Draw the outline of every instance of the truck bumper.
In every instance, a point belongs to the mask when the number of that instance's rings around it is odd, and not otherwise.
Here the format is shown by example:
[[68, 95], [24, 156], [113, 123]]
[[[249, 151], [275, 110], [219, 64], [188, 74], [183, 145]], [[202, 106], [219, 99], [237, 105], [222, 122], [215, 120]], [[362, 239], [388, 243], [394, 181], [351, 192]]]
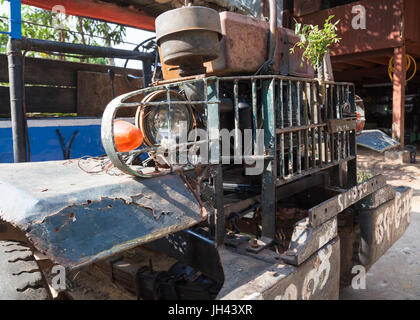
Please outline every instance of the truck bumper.
[[269, 253], [265, 256], [256, 257], [240, 255], [225, 248], [218, 251], [219, 252], [225, 275], [225, 282], [217, 298], [226, 300], [338, 300], [339, 292], [340, 245], [338, 236], [319, 250], [303, 263], [299, 266], [295, 266], [285, 263], [270, 263]]
[[[354, 232], [351, 238], [345, 233], [338, 233], [337, 216], [315, 227], [306, 221], [302, 221], [296, 224], [289, 251], [278, 257], [279, 262], [273, 262], [273, 254], [267, 249], [257, 255], [239, 256], [227, 249], [219, 250], [220, 259], [224, 270], [225, 282], [219, 294], [218, 299], [268, 299], [272, 300], [287, 299], [298, 300], [338, 299], [340, 283], [340, 269], [345, 268], [350, 275], [353, 265], [361, 265], [368, 269], [402, 236], [409, 225], [411, 213], [412, 189], [404, 187], [395, 188], [385, 185], [366, 196], [362, 196], [353, 207], [356, 211], [360, 233]], [[320, 206], [336, 201], [339, 197], [343, 198], [344, 193], [331, 199]], [[343, 259], [347, 256], [352, 258], [350, 266]], [[354, 249], [354, 242], [359, 245]], [[301, 238], [305, 241], [296, 241]]]
[[404, 187], [392, 188], [388, 186], [379, 190], [358, 204], [359, 210], [360, 237], [359, 262], [368, 269], [404, 234], [410, 223], [413, 192], [411, 188]]

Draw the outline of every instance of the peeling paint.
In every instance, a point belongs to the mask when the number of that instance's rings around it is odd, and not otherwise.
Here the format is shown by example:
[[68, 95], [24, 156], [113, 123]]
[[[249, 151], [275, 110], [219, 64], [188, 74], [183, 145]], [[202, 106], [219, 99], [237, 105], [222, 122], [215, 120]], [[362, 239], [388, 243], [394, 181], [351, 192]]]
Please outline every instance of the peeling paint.
[[[168, 234], [186, 229], [201, 221], [201, 208], [194, 196], [178, 175], [169, 175], [157, 178], [139, 180], [128, 176], [90, 175], [80, 170], [75, 163], [68, 163], [64, 166], [63, 161], [0, 165], [0, 217], [24, 231], [37, 249], [45, 254], [53, 261], [69, 268], [73, 268], [90, 263], [96, 259], [103, 258], [143, 243], [155, 240]], [[42, 191], [48, 188], [48, 192]]]

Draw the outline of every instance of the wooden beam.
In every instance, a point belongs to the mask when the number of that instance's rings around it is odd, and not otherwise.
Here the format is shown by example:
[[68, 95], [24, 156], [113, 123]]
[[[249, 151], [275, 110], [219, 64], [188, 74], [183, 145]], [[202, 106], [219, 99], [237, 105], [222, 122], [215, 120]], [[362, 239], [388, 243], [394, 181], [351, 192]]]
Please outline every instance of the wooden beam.
[[363, 78], [376, 78], [381, 79], [379, 78], [387, 79], [389, 80], [387, 67], [383, 66], [378, 66], [380, 67], [376, 67], [367, 69], [356, 69], [348, 70], [341, 72], [335, 72], [335, 80], [338, 81], [354, 81], [359, 80]]
[[394, 49], [394, 65], [393, 88], [393, 114], [392, 135], [393, 139], [398, 140], [401, 144], [402, 147], [404, 147], [404, 127], [405, 123], [404, 119], [405, 115], [405, 97], [406, 75], [406, 50], [405, 46]]
[[363, 60], [368, 62], [377, 64], [382, 65], [388, 65], [389, 63], [389, 61], [392, 55], [391, 56], [383, 57], [368, 58], [364, 58]]
[[[26, 112], [61, 113], [77, 113], [76, 103], [77, 105], [77, 93], [75, 88], [44, 87], [32, 86], [25, 86]], [[10, 114], [10, 102], [9, 87], [0, 86], [0, 114]]]
[[[91, 64], [56, 60], [25, 57], [25, 70], [24, 78], [25, 84], [31, 84], [72, 87], [77, 87], [77, 74], [79, 71], [100, 72], [106, 74], [108, 69], [113, 69], [116, 75], [125, 73], [134, 75], [138, 77], [142, 77], [142, 71], [137, 69], [127, 69], [105, 65]], [[7, 55], [0, 54], [0, 82], [9, 83]]]
[[420, 57], [420, 43], [416, 43], [410, 42], [408, 43], [406, 43], [406, 50], [407, 54], [410, 54], [416, 58]]
[[349, 69], [353, 69], [352, 67], [346, 64], [342, 63], [334, 63], [333, 65], [332, 63], [333, 70], [343, 72], [341, 71], [345, 71]]
[[154, 22], [155, 18], [138, 9], [134, 8], [133, 6], [123, 7], [115, 4], [115, 3], [80, 0], [22, 0], [22, 4], [34, 6], [51, 11], [53, 7], [59, 5], [65, 7], [65, 13], [69, 15], [79, 16], [102, 20], [114, 23], [128, 26], [151, 31], [154, 31], [155, 27]]
[[379, 57], [392, 57], [393, 53], [393, 49], [391, 47], [390, 49], [386, 49], [369, 51], [365, 52], [348, 54], [344, 55], [339, 55], [333, 56], [331, 57], [332, 63], [344, 62], [358, 60], [365, 60], [372, 59], [374, 60]]
[[[344, 63], [353, 66], [365, 68], [370, 68], [376, 66], [376, 64], [373, 64], [369, 62], [366, 62], [362, 60], [355, 60], [351, 61], [347, 61]], [[356, 58], [358, 57], [356, 56], [355, 56]]]
[[[94, 72], [80, 71], [77, 76], [78, 80], [77, 91], [77, 112], [78, 116], [101, 116], [108, 103], [112, 100], [112, 92], [111, 85], [108, 74]], [[114, 80], [114, 91], [115, 97], [129, 92], [143, 88], [143, 83], [142, 79], [134, 80], [136, 79], [128, 80], [123, 75], [115, 75]], [[118, 116], [134, 116], [137, 108], [125, 108], [118, 111]]]

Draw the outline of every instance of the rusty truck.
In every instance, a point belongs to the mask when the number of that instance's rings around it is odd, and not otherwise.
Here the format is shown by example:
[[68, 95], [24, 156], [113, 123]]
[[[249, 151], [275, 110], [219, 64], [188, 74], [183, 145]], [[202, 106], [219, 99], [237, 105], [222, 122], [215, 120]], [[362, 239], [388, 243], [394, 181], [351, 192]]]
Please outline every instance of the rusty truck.
[[[289, 51], [298, 40], [294, 31], [277, 26], [276, 1], [270, 0], [270, 21], [235, 13], [190, 4], [163, 13], [156, 20], [156, 58], [151, 85], [115, 98], [106, 107], [102, 118], [101, 137], [107, 155], [99, 157], [47, 162], [0, 164], [0, 297], [8, 299], [49, 299], [53, 289], [45, 274], [52, 265], [63, 267], [66, 272], [73, 272], [90, 265], [106, 265], [114, 280], [141, 299], [337, 299], [340, 287], [352, 284], [354, 265], [369, 269], [404, 233], [410, 222], [412, 189], [404, 187], [396, 188], [389, 186], [382, 175], [358, 182], [357, 167], [355, 86], [351, 83], [314, 79], [314, 70]], [[136, 248], [138, 262], [129, 278], [117, 279], [125, 253]], [[118, 120], [128, 122], [131, 131], [124, 136], [117, 129]], [[123, 148], [120, 139], [139, 139], [133, 148]], [[169, 263], [158, 265], [154, 261], [164, 259]], [[39, 261], [49, 261], [48, 268]]]

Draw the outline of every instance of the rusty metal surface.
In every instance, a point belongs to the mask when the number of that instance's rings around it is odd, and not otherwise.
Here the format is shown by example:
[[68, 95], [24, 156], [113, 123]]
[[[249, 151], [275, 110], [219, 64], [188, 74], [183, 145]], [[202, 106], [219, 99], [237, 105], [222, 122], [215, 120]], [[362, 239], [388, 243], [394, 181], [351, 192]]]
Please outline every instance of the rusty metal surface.
[[394, 199], [396, 195], [396, 190], [392, 187], [389, 185], [387, 185], [382, 188], [378, 190], [370, 195], [366, 197], [355, 205], [356, 208], [361, 209], [375, 209], [380, 206], [386, 202], [387, 202]]
[[[66, 9], [67, 14], [98, 19], [134, 27], [154, 31], [154, 17], [170, 9], [184, 5], [184, 2], [175, 2], [168, 0], [108, 0], [104, 1], [94, 0], [56, 0], [53, 2], [50, 0], [23, 0], [22, 3], [41, 8], [51, 10], [56, 5], [63, 5]], [[206, 1], [199, 1], [202, 5], [216, 8], [220, 11], [227, 10], [232, 10], [246, 15], [261, 16], [262, 10], [261, 1], [249, 0], [210, 0]], [[282, 25], [282, 17], [281, 12], [283, 9], [283, 0], [277, 0], [278, 18], [278, 25]]]
[[[207, 2], [219, 5], [232, 11], [240, 13], [244, 15], [252, 16], [257, 17], [261, 17], [264, 12], [264, 7], [261, 1], [249, 0], [209, 0]], [[284, 7], [283, 0], [276, 0], [277, 10], [277, 25], [282, 26], [283, 17], [282, 12]], [[232, 8], [236, 8], [233, 11]]]
[[354, 204], [355, 204], [367, 196], [380, 189], [386, 185], [386, 181], [382, 175], [378, 175], [364, 182], [344, 191], [336, 196], [314, 207], [309, 210], [309, 217], [312, 227], [316, 227], [330, 219]]
[[310, 225], [309, 218], [304, 219], [296, 224], [292, 236], [288, 250], [282, 255], [282, 259], [293, 265], [300, 265], [313, 255], [313, 254], [338, 235], [337, 222], [337, 217], [335, 217], [316, 228], [314, 228]]
[[338, 299], [339, 287], [339, 280], [340, 252], [339, 239], [335, 238], [310, 257], [306, 262], [297, 267], [286, 264], [282, 262], [271, 263], [250, 257], [245, 257], [225, 248], [220, 248], [219, 252], [225, 274], [225, 283], [218, 295], [217, 299], [229, 300], [307, 300], [330, 299]]
[[392, 100], [393, 98], [392, 111], [393, 116], [392, 119], [392, 138], [400, 142], [402, 148], [404, 148], [405, 130], [406, 89], [407, 75], [406, 70], [405, 72], [407, 57], [406, 52], [406, 48], [403, 44], [402, 46], [394, 48], [394, 71], [392, 79], [393, 79], [393, 91]]
[[38, 250], [45, 253], [55, 262], [69, 268], [75, 268], [147, 242], [163, 237], [168, 234], [188, 228], [198, 223], [201, 219], [201, 208], [192, 194], [178, 175], [169, 175], [155, 179], [136, 179], [128, 175], [112, 176], [105, 174], [88, 174], [78, 168], [78, 160], [35, 163], [0, 164], [0, 218], [23, 230]]
[[[338, 299], [340, 274], [340, 242], [337, 236], [337, 221], [335, 217], [320, 227], [330, 225], [329, 229], [334, 232], [323, 232], [324, 237], [318, 237], [320, 249], [315, 251], [308, 259], [298, 266], [290, 265], [290, 261], [275, 262], [280, 261], [274, 252], [266, 250], [257, 255], [244, 255], [240, 252], [223, 247], [218, 249], [225, 276], [225, 282], [217, 298], [225, 300], [277, 300], [316, 299]], [[396, 195], [395, 199], [387, 200], [394, 194], [386, 187], [374, 193], [369, 201], [365, 200], [365, 206], [370, 203], [375, 209], [364, 209], [359, 212], [361, 217], [360, 222], [361, 228], [362, 244], [359, 263], [369, 267], [405, 232], [410, 220], [412, 189], [403, 187], [395, 189]], [[303, 220], [300, 227], [298, 223], [294, 233], [304, 239], [306, 234], [311, 237], [309, 230], [310, 226]], [[315, 244], [316, 232], [307, 243]], [[378, 202], [382, 198], [382, 206]]]
[[389, 200], [378, 207], [359, 209], [359, 216], [361, 236], [361, 240], [359, 257], [360, 261], [364, 266], [369, 267], [377, 261], [404, 233], [410, 224], [411, 216], [411, 210], [413, 191], [411, 188], [403, 187], [395, 188], [396, 194], [395, 199]]
[[221, 56], [217, 59], [206, 64], [208, 73], [215, 74], [224, 74], [234, 72], [255, 72], [264, 62], [267, 56], [268, 30], [268, 23], [264, 21], [241, 15], [230, 12], [221, 12], [220, 16], [223, 38], [221, 42]]
[[183, 76], [187, 76], [205, 73], [206, 69], [203, 65], [204, 62], [216, 59], [220, 53], [221, 28], [219, 15], [217, 11], [210, 8], [197, 6], [189, 6], [168, 11], [158, 16], [155, 23], [156, 27], [156, 36], [157, 42], [160, 48], [160, 54], [162, 62], [166, 64], [179, 65], [179, 73]]
[[[220, 16], [223, 38], [221, 42], [221, 56], [215, 60], [205, 64], [207, 68], [207, 73], [214, 75], [225, 75], [235, 73], [255, 73], [267, 59], [268, 53], [267, 49], [269, 26], [268, 22], [259, 19], [230, 12], [221, 12]], [[283, 75], [291, 75], [312, 78], [314, 73], [312, 69], [304, 62], [302, 67], [300, 58], [302, 51], [297, 47], [297, 54], [290, 54], [290, 48], [299, 40], [293, 30], [278, 27], [276, 36], [277, 42], [277, 47], [274, 62], [274, 68], [275, 72]]]
[[[290, 53], [290, 48], [294, 47], [296, 43], [300, 41], [300, 38], [295, 34], [294, 30], [283, 28], [282, 27], [280, 35], [280, 41], [283, 41], [284, 45], [280, 47], [283, 49], [279, 53], [280, 57], [277, 61], [280, 65], [278, 66], [280, 74], [284, 74], [283, 69], [288, 69], [287, 74], [291, 76], [313, 78], [314, 76], [314, 70], [312, 66], [305, 61], [301, 59], [304, 49], [295, 46], [295, 53], [293, 54]], [[287, 67], [282, 67], [282, 65], [287, 65]]]
[[207, 238], [206, 231], [199, 228], [190, 228], [190, 229], [167, 235], [163, 238], [156, 240], [145, 245], [145, 247], [164, 254], [200, 271], [202, 273], [219, 282], [223, 283], [224, 279], [223, 270], [221, 266], [218, 252], [214, 241]]
[[[356, 3], [352, 3], [320, 11], [298, 18], [298, 21], [307, 24], [322, 25], [329, 16], [334, 15], [334, 21], [340, 20], [337, 33], [341, 40], [339, 44], [332, 45], [330, 51], [332, 56], [336, 56], [363, 52], [382, 49], [399, 47], [404, 43], [403, 30], [405, 26], [403, 22], [404, 6], [404, 0], [364, 0]], [[362, 4], [366, 10], [366, 29], [359, 29], [355, 31], [351, 24], [356, 15], [352, 13], [352, 8], [357, 4]]]
[[356, 119], [348, 118], [350, 119], [339, 119], [329, 120], [328, 123], [328, 128], [330, 133], [335, 133], [345, 131], [351, 131], [356, 129]]
[[[227, 11], [219, 13], [223, 38], [220, 43], [221, 52], [219, 57], [212, 61], [205, 63], [207, 74], [220, 76], [234, 74], [246, 74], [255, 73], [267, 59], [268, 53], [267, 47], [268, 39], [269, 25], [267, 21]], [[276, 73], [283, 75], [291, 75], [300, 77], [313, 78], [314, 74], [313, 68], [305, 62], [302, 65], [301, 56], [304, 49], [296, 48], [296, 54], [290, 54], [290, 48], [294, 46], [299, 40], [294, 31], [286, 28], [278, 27], [276, 38], [277, 38], [277, 47], [274, 62], [274, 69]], [[162, 63], [163, 76], [166, 80], [175, 79], [180, 77], [178, 72], [174, 70], [175, 66]]]
[[[182, 166], [197, 167], [205, 164], [206, 159], [198, 159], [197, 163], [173, 164], [171, 169], [136, 166], [128, 164], [123, 157], [144, 153], [155, 153], [158, 147], [150, 147], [135, 150], [125, 153], [117, 152], [113, 136], [113, 120], [119, 108], [140, 106], [140, 108], [162, 104], [168, 105], [169, 112], [174, 105], [203, 105], [207, 112], [207, 129], [210, 134], [208, 140], [191, 141], [186, 147], [206, 143], [210, 151], [217, 147], [217, 152], [210, 152], [210, 163], [220, 164], [223, 159], [220, 155], [221, 142], [218, 133], [214, 135], [220, 128], [219, 113], [223, 98], [220, 93], [229, 86], [233, 92], [232, 101], [235, 114], [239, 114], [239, 98], [246, 95], [252, 102], [252, 111], [255, 122], [253, 128], [255, 133], [260, 120], [264, 129], [264, 155], [258, 154], [256, 135], [254, 132], [254, 150], [252, 156], [260, 157], [266, 162], [263, 168], [262, 207], [262, 235], [268, 238], [274, 238], [275, 231], [275, 187], [289, 183], [305, 177], [337, 166], [345, 162], [351, 163], [355, 158], [355, 131], [348, 126], [340, 126], [335, 131], [340, 129], [349, 131], [329, 133], [327, 129], [328, 119], [347, 119], [344, 113], [344, 107], [354, 107], [354, 89], [351, 84], [326, 82], [328, 99], [323, 109], [316, 98], [321, 89], [316, 80], [278, 76], [233, 76], [220, 78], [216, 77], [178, 82], [139, 90], [119, 97], [110, 102], [104, 113], [102, 123], [102, 141], [108, 156], [115, 166], [126, 173], [140, 177], [149, 178], [156, 174], [163, 175]], [[171, 101], [170, 92], [184, 85], [189, 85], [206, 88], [204, 97], [199, 95], [188, 101]], [[144, 100], [140, 103], [126, 103], [128, 98], [158, 90], [166, 91], [167, 98], [158, 102]], [[326, 208], [314, 208], [315, 214], [311, 215], [311, 226], [315, 228], [338, 214], [337, 207], [326, 214], [315, 213]], [[220, 224], [217, 229], [217, 243], [221, 243], [224, 235], [224, 219], [216, 219]], [[214, 179], [215, 199], [222, 198], [222, 193], [217, 191], [218, 179]], [[234, 122], [235, 132], [239, 132], [239, 119]], [[259, 80], [262, 87], [260, 93], [257, 89]], [[258, 100], [264, 106], [258, 110]], [[349, 164], [349, 175], [354, 172]], [[222, 206], [216, 211], [221, 214]], [[307, 98], [302, 97], [305, 91]], [[246, 159], [246, 155], [238, 158]], [[221, 169], [218, 176], [222, 176]], [[274, 142], [280, 141], [280, 145]]]
[[405, 36], [407, 40], [411, 41], [420, 42], [420, 21], [418, 18], [418, 13], [420, 9], [420, 2], [417, 0], [404, 0], [404, 30]]
[[366, 130], [356, 137], [357, 145], [365, 147], [374, 151], [382, 153], [388, 150], [398, 147], [400, 143], [390, 137], [386, 134], [380, 130]]
[[156, 26], [156, 38], [158, 42], [164, 37], [171, 34], [179, 32], [195, 30], [210, 31], [220, 34], [221, 32], [220, 20], [218, 12], [208, 7], [192, 6], [188, 7], [184, 7], [164, 12], [156, 18], [155, 24]]
[[316, 12], [320, 10], [322, 5], [322, 1], [320, 0], [314, 0], [316, 1], [310, 0], [297, 0], [293, 2], [293, 13], [296, 17], [300, 17]]

